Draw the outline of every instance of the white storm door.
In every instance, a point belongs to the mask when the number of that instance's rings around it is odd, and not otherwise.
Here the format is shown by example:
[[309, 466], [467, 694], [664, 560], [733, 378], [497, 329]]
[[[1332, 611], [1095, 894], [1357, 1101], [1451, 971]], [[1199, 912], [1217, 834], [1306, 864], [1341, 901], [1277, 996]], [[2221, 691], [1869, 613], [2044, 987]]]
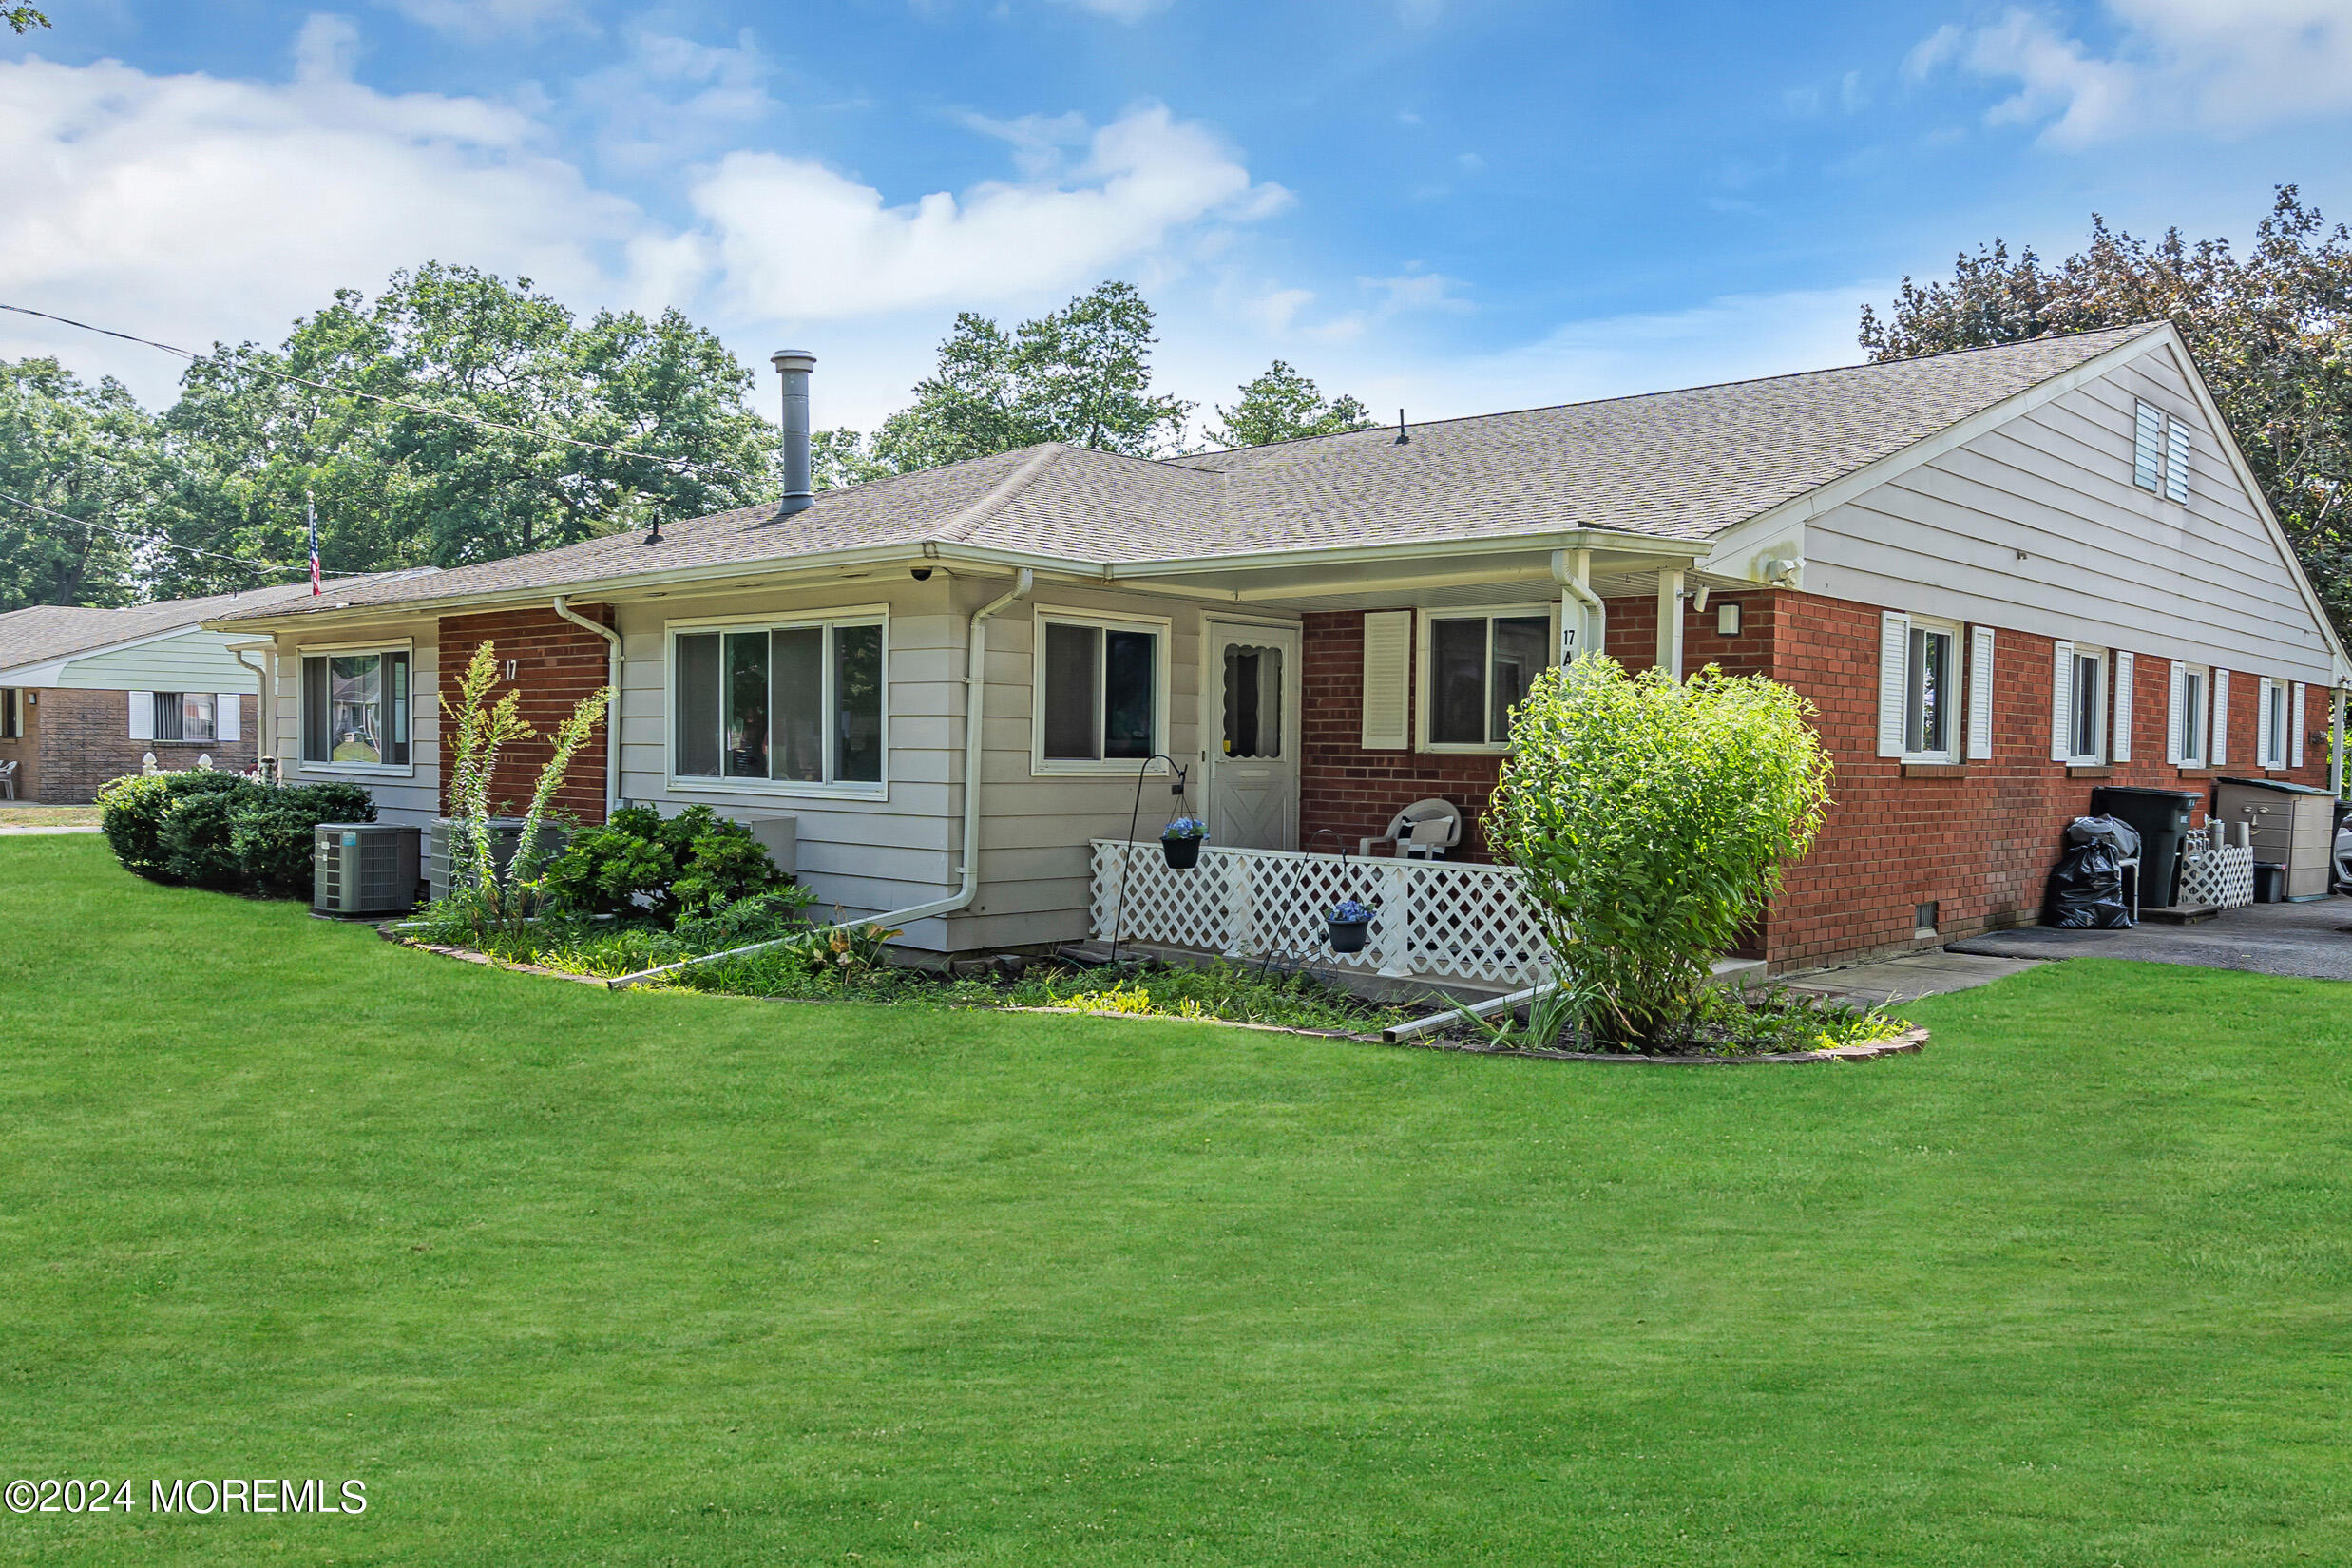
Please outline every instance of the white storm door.
[[1299, 793], [1298, 745], [1299, 635], [1298, 630], [1212, 621], [1206, 623], [1209, 669], [1204, 686], [1209, 707], [1202, 718], [1208, 774], [1207, 802], [1211, 846], [1283, 850], [1297, 849]]

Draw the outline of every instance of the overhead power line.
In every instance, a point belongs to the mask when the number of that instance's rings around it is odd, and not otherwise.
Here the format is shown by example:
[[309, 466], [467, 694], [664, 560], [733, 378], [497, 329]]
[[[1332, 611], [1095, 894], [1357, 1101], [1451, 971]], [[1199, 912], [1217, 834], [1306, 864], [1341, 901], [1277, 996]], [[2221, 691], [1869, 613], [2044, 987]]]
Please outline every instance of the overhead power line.
[[309, 566], [277, 564], [207, 550], [143, 534], [138, 534], [61, 512], [0, 491], [0, 500], [32, 512], [81, 527], [106, 533], [153, 547], [167, 548], [226, 562], [259, 570], [308, 574]]
[[[357, 398], [430, 417], [632, 459], [683, 472], [717, 474], [755, 483], [765, 477], [717, 465], [640, 451], [440, 409], [392, 396], [324, 382], [259, 366], [246, 365], [243, 370], [328, 393]], [[167, 353], [193, 362], [203, 357], [191, 350], [30, 308], [0, 302], [0, 311], [35, 317]]]

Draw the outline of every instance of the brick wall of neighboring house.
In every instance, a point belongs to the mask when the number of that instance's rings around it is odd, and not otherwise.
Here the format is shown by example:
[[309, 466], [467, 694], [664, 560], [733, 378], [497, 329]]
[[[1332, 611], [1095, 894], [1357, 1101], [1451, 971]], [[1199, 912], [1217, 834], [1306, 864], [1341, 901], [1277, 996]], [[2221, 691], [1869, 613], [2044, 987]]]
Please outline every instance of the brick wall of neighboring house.
[[129, 738], [128, 696], [122, 690], [47, 688], [37, 691], [37, 703], [28, 709], [29, 728], [38, 734], [37, 764], [22, 771], [34, 774], [33, 786], [19, 793], [49, 804], [86, 804], [105, 782], [140, 771], [145, 755], [152, 752], [160, 769], [174, 770], [195, 767], [200, 757], [208, 755], [215, 767], [246, 772], [258, 761], [258, 700], [250, 696], [242, 698], [239, 740], [226, 742], [136, 740]]
[[[1685, 669], [1717, 663], [1730, 674], [1769, 673], [1807, 696], [1837, 769], [1827, 822], [1811, 853], [1793, 867], [1755, 942], [1776, 970], [1918, 947], [1917, 907], [1936, 904], [1936, 942], [2035, 921], [2066, 822], [2089, 812], [2093, 789], [2106, 782], [2206, 793], [2216, 775], [2253, 776], [2259, 678], [2254, 672], [2232, 672], [2227, 759], [2219, 770], [2184, 770], [2166, 762], [2169, 660], [2140, 651], [2133, 679], [2132, 760], [2092, 771], [2051, 760], [2054, 640], [2003, 629], [1996, 635], [1996, 755], [1945, 768], [1910, 767], [1877, 755], [1879, 607], [1777, 589], [1711, 597], [1707, 612], [1686, 611]], [[1362, 751], [1360, 734], [1362, 616], [1352, 612], [1307, 615], [1303, 646], [1306, 707], [1302, 758], [1302, 835], [1335, 827], [1350, 841], [1379, 831], [1395, 808], [1425, 794], [1449, 797], [1473, 820], [1482, 812], [1499, 768], [1496, 756]], [[1654, 662], [1655, 599], [1646, 597], [1608, 601], [1607, 652], [1636, 671]], [[2324, 788], [2329, 770], [2323, 691], [2306, 692], [2304, 767], [2266, 775]], [[1729, 600], [1741, 604], [1741, 632], [1731, 639], [1718, 633], [1718, 606]], [[1470, 858], [1485, 858], [1482, 839], [1470, 834]]]
[[[443, 617], [439, 622], [439, 690], [452, 700], [477, 646], [486, 639], [491, 642], [502, 673], [488, 698], [493, 702], [511, 689], [521, 694], [520, 714], [539, 734], [504, 749], [492, 784], [493, 810], [520, 812], [528, 802], [540, 772], [552, 754], [551, 735], [576, 705], [606, 683], [608, 646], [601, 638], [545, 608]], [[602, 722], [576, 756], [554, 798], [555, 807], [584, 823], [601, 823], [605, 816], [606, 739]], [[582, 605], [575, 612], [604, 624], [612, 623], [609, 606]], [[444, 760], [441, 775], [445, 813], [451, 770]], [[516, 665], [511, 681], [503, 674], [509, 660]]]

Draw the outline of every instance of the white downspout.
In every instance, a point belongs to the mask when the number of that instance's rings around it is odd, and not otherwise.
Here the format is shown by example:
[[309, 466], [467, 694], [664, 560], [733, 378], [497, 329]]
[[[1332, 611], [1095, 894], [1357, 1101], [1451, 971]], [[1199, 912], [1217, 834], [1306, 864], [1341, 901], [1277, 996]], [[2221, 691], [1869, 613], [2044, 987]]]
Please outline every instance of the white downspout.
[[1567, 627], [1578, 607], [1583, 613], [1576, 617], [1589, 636], [1577, 643], [1574, 651], [1579, 655], [1604, 651], [1606, 606], [1590, 587], [1590, 550], [1553, 550], [1552, 555], [1552, 574], [1562, 591], [1561, 609], [1563, 628]]
[[2345, 702], [2348, 689], [2340, 685], [2331, 693], [2331, 791], [2340, 800], [2343, 795], [2346, 767], [2345, 745]]
[[[1013, 587], [974, 613], [969, 620], [966, 673], [966, 705], [962, 855], [957, 890], [944, 898], [841, 924], [863, 926], [896, 927], [961, 909], [973, 902], [979, 888], [979, 849], [984, 748], [986, 636], [985, 621], [1034, 590], [1034, 571], [1022, 567]], [[744, 956], [807, 936], [803, 930], [791, 936], [677, 962], [608, 981], [608, 987], [621, 990], [673, 972], [727, 958]]]
[[580, 616], [569, 608], [566, 595], [555, 595], [552, 603], [556, 615], [595, 633], [608, 642], [606, 685], [610, 693], [606, 717], [606, 812], [608, 819], [619, 807], [621, 796], [621, 687], [623, 661], [621, 640], [616, 630]]
[[[232, 644], [229, 649], [237, 662], [257, 675], [257, 771], [265, 762], [275, 759], [276, 643]], [[254, 664], [245, 658], [248, 651], [267, 651], [269, 668]], [[277, 771], [282, 777], [282, 764]]]

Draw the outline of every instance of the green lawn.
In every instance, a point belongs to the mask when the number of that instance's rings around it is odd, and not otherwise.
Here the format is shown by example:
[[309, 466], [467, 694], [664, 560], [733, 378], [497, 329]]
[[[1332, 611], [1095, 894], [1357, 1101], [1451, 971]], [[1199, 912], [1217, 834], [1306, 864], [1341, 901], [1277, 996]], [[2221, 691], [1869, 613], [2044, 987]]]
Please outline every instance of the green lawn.
[[1912, 1010], [1937, 1032], [1924, 1055], [1857, 1066], [1633, 1068], [1463, 1057], [1192, 1025], [609, 993], [433, 959], [277, 906], [135, 883], [90, 838], [0, 839], [0, 1478], [254, 1477], [363, 1478], [364, 1517], [0, 1516], [0, 1562], [93, 1564], [1458, 1563], [2158, 1565], [2342, 1562], [2352, 1548], [2352, 1100], [2345, 986], [2149, 966], [2075, 962]]

